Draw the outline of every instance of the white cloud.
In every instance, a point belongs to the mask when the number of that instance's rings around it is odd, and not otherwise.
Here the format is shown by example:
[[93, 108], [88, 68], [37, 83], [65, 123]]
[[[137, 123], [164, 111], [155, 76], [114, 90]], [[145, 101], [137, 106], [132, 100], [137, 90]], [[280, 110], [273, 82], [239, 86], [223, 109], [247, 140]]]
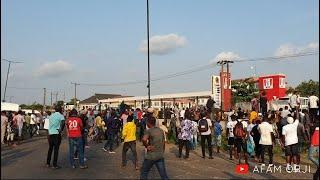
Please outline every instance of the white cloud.
[[240, 58], [240, 57], [237, 53], [231, 52], [222, 52], [218, 54], [215, 58], [210, 61], [211, 62], [217, 62], [223, 60], [229, 60], [231, 61], [235, 60], [239, 60]]
[[48, 63], [46, 63], [37, 68], [34, 72], [34, 75], [38, 77], [56, 77], [63, 76], [67, 73], [71, 72], [72, 70], [72, 66], [71, 64], [67, 62], [62, 60], [59, 60], [54, 62]]
[[278, 56], [286, 56], [288, 55], [300, 53], [307, 52], [315, 51], [319, 49], [319, 43], [317, 42], [312, 42], [305, 46], [297, 46], [293, 44], [289, 43], [284, 44], [282, 45], [276, 50], [275, 55]]
[[[185, 37], [177, 35], [178, 34], [168, 34], [166, 35], [157, 35], [150, 38], [149, 42], [150, 48], [150, 52], [151, 54], [160, 55], [164, 55], [174, 51], [179, 48], [184, 47], [187, 43], [187, 41]], [[147, 53], [147, 40], [144, 40], [141, 45], [139, 49], [141, 52], [146, 53]]]

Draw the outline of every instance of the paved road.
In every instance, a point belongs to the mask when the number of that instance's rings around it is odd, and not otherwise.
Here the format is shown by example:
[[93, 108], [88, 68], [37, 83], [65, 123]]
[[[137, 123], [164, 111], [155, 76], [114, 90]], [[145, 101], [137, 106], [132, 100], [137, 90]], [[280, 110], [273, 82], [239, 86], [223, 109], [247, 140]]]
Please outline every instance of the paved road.
[[[48, 145], [45, 137], [36, 137], [32, 139], [24, 141], [24, 143], [14, 148], [2, 147], [1, 152], [1, 179], [15, 178], [22, 179], [32, 178], [33, 179], [85, 179], [117, 179], [122, 178], [131, 179], [135, 179], [139, 178], [139, 171], [134, 170], [134, 166], [132, 162], [128, 162], [127, 168], [121, 168], [121, 156], [122, 144], [117, 148], [115, 154], [110, 154], [105, 152], [101, 149], [104, 144], [91, 144], [90, 148], [86, 150], [87, 163], [89, 167], [88, 169], [72, 169], [69, 165], [67, 158], [67, 139], [63, 140], [61, 145], [58, 163], [63, 168], [56, 170], [45, 167], [46, 156]], [[200, 147], [195, 151], [191, 151], [190, 158], [186, 160], [177, 158], [178, 148], [174, 145], [170, 144], [166, 146], [165, 159], [168, 175], [172, 179], [228, 179], [232, 178], [241, 179], [271, 179], [275, 178], [290, 179], [311, 179], [313, 174], [307, 173], [290, 173], [285, 172], [285, 168], [282, 168], [282, 173], [252, 173], [255, 164], [250, 162], [250, 172], [245, 175], [235, 173], [236, 161], [229, 161], [226, 153], [214, 154], [214, 160], [200, 158]], [[138, 156], [140, 166], [142, 162], [144, 149], [141, 143], [137, 143]], [[153, 168], [148, 176], [153, 179], [160, 178], [156, 168]], [[311, 173], [316, 170], [311, 165]], [[130, 152], [128, 159], [133, 159]]]

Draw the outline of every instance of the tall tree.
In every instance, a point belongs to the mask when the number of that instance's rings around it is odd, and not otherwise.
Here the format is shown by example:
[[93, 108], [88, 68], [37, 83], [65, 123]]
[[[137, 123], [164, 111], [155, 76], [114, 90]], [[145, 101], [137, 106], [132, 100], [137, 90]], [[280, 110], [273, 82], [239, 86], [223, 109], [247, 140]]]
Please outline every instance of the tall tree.
[[299, 84], [295, 89], [296, 90], [297, 90], [300, 95], [306, 97], [311, 96], [314, 92], [315, 94], [315, 95], [319, 97], [319, 83], [318, 81], [308, 80], [310, 81], [305, 81]]

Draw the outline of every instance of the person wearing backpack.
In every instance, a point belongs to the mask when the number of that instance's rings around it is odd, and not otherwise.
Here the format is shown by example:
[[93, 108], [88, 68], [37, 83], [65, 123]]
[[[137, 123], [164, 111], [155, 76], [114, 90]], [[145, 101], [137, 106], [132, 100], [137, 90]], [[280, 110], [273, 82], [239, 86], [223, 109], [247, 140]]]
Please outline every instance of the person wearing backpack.
[[233, 131], [234, 132], [235, 140], [235, 145], [237, 150], [237, 154], [239, 158], [239, 164], [241, 164], [241, 148], [243, 151], [243, 155], [245, 160], [245, 164], [248, 164], [247, 151], [246, 139], [247, 135], [246, 131], [244, 129], [243, 124], [239, 119], [236, 124]]
[[212, 140], [211, 133], [212, 123], [210, 119], [209, 120], [210, 114], [211, 113], [207, 113], [203, 112], [201, 115], [202, 119], [198, 121], [198, 126], [201, 137], [201, 144], [202, 154], [202, 158], [205, 158], [205, 141], [207, 141], [208, 145], [209, 155], [209, 159], [213, 159], [212, 154]]
[[264, 154], [266, 150], [268, 151], [269, 159], [269, 165], [272, 165], [273, 163], [273, 149], [274, 139], [275, 139], [272, 125], [268, 122], [269, 120], [267, 116], [265, 116], [264, 118], [263, 116], [263, 121], [258, 127], [258, 129], [261, 135], [259, 143], [261, 146], [262, 147], [261, 152], [261, 163], [265, 164], [264, 163]]

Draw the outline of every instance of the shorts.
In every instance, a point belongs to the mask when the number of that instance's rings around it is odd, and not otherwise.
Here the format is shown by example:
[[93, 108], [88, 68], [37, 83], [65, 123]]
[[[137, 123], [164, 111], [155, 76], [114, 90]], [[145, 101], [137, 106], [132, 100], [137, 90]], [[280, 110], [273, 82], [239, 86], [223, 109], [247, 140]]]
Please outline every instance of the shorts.
[[297, 142], [296, 144], [292, 144], [292, 145], [285, 146], [285, 156], [295, 156], [299, 154], [299, 146]]
[[22, 133], [22, 127], [18, 127], [18, 136], [21, 137]]
[[13, 133], [11, 133], [7, 135], [7, 141], [13, 141], [14, 139], [14, 135], [16, 134]]
[[302, 152], [304, 148], [304, 142], [298, 142], [298, 152], [301, 153], [302, 153]]
[[235, 145], [237, 149], [237, 153], [240, 153], [241, 151], [241, 147], [244, 152], [247, 152], [247, 146], [245, 141], [241, 138], [236, 138], [234, 144], [235, 142]]
[[234, 146], [234, 140], [235, 142], [234, 137], [229, 137], [228, 140], [228, 145], [232, 146], [233, 144]]
[[215, 142], [216, 146], [221, 147], [221, 135], [215, 135]]

